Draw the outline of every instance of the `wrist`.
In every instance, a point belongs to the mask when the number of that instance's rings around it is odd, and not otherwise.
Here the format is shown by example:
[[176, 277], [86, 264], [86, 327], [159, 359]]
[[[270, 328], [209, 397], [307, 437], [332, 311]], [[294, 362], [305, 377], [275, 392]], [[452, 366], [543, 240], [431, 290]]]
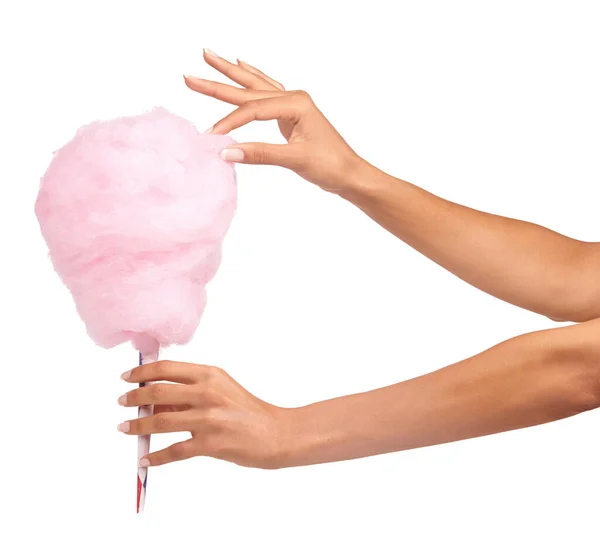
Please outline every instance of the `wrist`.
[[288, 409], [285, 438], [281, 441], [277, 463], [277, 467], [282, 468], [317, 464], [342, 460], [356, 456], [350, 455], [347, 451], [355, 441], [352, 422], [356, 420], [357, 415], [349, 400], [353, 397], [341, 397], [297, 408]]
[[343, 185], [337, 191], [338, 195], [348, 201], [358, 206], [370, 203], [386, 196], [386, 191], [389, 190], [390, 185], [397, 187], [398, 183], [404, 183], [357, 156], [349, 165], [344, 173]]
[[286, 409], [286, 424], [282, 439], [280, 442], [275, 466], [279, 468], [286, 468], [319, 463], [318, 452], [320, 446], [325, 442], [323, 433], [319, 429], [325, 422], [316, 420], [313, 411], [313, 405]]

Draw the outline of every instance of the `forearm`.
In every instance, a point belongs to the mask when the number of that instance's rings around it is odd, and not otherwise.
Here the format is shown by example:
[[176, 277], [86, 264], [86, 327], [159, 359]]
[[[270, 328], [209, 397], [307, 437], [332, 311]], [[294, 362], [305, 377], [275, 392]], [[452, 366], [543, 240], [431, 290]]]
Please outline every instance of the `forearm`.
[[559, 320], [584, 321], [599, 316], [597, 278], [588, 270], [591, 244], [572, 239], [535, 224], [490, 214], [459, 205], [436, 196], [407, 182], [392, 177], [366, 163], [362, 163], [350, 178], [351, 182], [341, 195], [351, 201], [378, 223], [415, 249], [467, 282], [484, 291], [508, 302]]
[[293, 410], [289, 446], [282, 460], [284, 466], [304, 465], [349, 459], [455, 441], [536, 425], [567, 417], [598, 406], [600, 402], [600, 369], [596, 366], [599, 353], [596, 343], [600, 325], [595, 321], [580, 325], [523, 335], [500, 344], [476, 356], [429, 374], [381, 389], [326, 401]]

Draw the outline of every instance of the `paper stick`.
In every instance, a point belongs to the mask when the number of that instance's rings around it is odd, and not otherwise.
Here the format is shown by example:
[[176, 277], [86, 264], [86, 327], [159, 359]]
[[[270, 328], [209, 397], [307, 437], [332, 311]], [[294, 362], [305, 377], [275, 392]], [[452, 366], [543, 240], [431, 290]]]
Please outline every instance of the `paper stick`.
[[[137, 513], [143, 512], [145, 503], [147, 481], [148, 467], [138, 467], [137, 484], [137, 500], [136, 507]], [[143, 456], [149, 453], [150, 449], [150, 435], [138, 435], [138, 461]], [[140, 351], [139, 358], [139, 365], [152, 363], [158, 360], [158, 352], [143, 355]], [[151, 416], [153, 413], [153, 405], [138, 407], [138, 418]], [[138, 387], [143, 387], [151, 383], [140, 383]]]

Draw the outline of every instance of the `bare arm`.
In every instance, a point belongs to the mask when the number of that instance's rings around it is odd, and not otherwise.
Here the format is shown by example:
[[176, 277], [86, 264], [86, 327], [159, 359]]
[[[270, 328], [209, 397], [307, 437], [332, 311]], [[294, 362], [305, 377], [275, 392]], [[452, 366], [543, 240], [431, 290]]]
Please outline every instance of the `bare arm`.
[[468, 283], [503, 300], [557, 320], [574, 321], [586, 321], [600, 316], [600, 244], [578, 241], [535, 224], [478, 211], [443, 199], [407, 182], [393, 177], [362, 161], [349, 180], [349, 186], [341, 193], [381, 225], [406, 243]]
[[578, 242], [534, 225], [478, 212], [446, 201], [370, 167], [353, 152], [304, 93], [285, 93], [279, 84], [265, 79], [244, 63], [239, 67], [218, 58], [204, 56], [207, 61], [250, 90], [246, 90], [197, 79], [185, 79], [190, 88], [241, 106], [214, 127], [213, 132], [227, 132], [256, 119], [277, 119], [289, 145], [243, 144], [223, 153], [224, 158], [249, 163], [270, 163], [287, 167], [324, 188], [348, 199], [409, 244], [473, 284], [504, 299], [557, 318], [591, 320], [577, 325], [527, 334], [505, 342], [471, 358], [417, 378], [369, 392], [337, 398], [294, 409], [280, 408], [254, 397], [219, 368], [167, 362], [139, 366], [123, 377], [130, 383], [170, 380], [178, 385], [161, 384], [135, 389], [120, 399], [125, 406], [156, 404], [161, 408], [155, 416], [126, 422], [119, 428], [130, 435], [189, 430], [193, 438], [143, 458], [144, 465], [158, 465], [199, 455], [209, 455], [243, 465], [272, 468], [330, 462], [460, 440], [554, 421], [600, 406], [600, 319], [595, 319], [596, 277], [600, 268], [597, 245]]
[[381, 389], [313, 404], [300, 409], [293, 419], [296, 439], [284, 457], [283, 465], [303, 465], [355, 458], [461, 440], [540, 424], [564, 418], [600, 406], [600, 368], [597, 363], [600, 350], [597, 339], [600, 329], [600, 320], [573, 326], [532, 333], [511, 339], [473, 357], [434, 372]]
[[293, 170], [306, 179], [351, 201], [377, 222], [412, 247], [472, 285], [503, 300], [558, 320], [586, 321], [600, 316], [600, 243], [583, 243], [534, 224], [477, 211], [440, 198], [416, 186], [386, 174], [361, 159], [347, 144], [318, 109], [306, 93], [299, 91], [286, 92], [280, 84], [245, 63], [232, 64], [222, 58], [204, 53], [206, 62], [245, 88], [240, 88], [187, 76], [186, 85], [196, 91], [240, 107], [213, 126], [212, 133], [227, 133], [252, 121], [276, 119], [288, 145], [275, 145], [256, 143], [239, 144], [222, 152], [225, 158], [235, 162], [279, 165]]
[[166, 361], [136, 367], [124, 377], [128, 382], [171, 381], [134, 389], [119, 400], [124, 406], [158, 405], [154, 416], [127, 422], [119, 428], [130, 435], [190, 431], [193, 437], [144, 458], [149, 465], [159, 465], [196, 456], [212, 456], [246, 466], [277, 468], [337, 461], [455, 441], [541, 424], [574, 415], [600, 406], [600, 319], [590, 322], [528, 334], [509, 340], [473, 357], [431, 373], [381, 389], [324, 401], [298, 408], [283, 408], [264, 402], [251, 394], [219, 368]]

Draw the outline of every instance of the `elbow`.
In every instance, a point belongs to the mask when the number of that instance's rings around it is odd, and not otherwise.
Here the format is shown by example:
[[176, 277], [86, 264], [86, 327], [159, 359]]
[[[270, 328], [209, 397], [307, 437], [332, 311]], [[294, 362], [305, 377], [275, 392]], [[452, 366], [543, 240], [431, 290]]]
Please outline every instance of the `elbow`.
[[550, 341], [550, 348], [552, 352], [552, 357], [558, 369], [557, 380], [560, 398], [559, 402], [564, 406], [568, 406], [573, 415], [579, 413], [595, 409], [600, 407], [600, 339], [600, 318], [587, 322], [573, 325], [553, 330], [553, 336]]
[[558, 297], [562, 298], [561, 305], [551, 312], [547, 311], [542, 314], [554, 322], [565, 323], [569, 322], [576, 323], [583, 323], [588, 322], [600, 317], [600, 298], [595, 290], [588, 295], [584, 289], [576, 291], [571, 294], [563, 293]]
[[560, 323], [583, 323], [591, 321], [600, 316], [600, 308], [595, 307], [599, 305], [598, 301], [594, 302], [581, 302], [579, 308], [576, 303], [571, 303], [562, 310], [552, 313], [545, 313], [543, 315], [552, 321]]
[[600, 407], [600, 383], [596, 375], [592, 375], [588, 370], [583, 370], [575, 377], [565, 391], [566, 401], [572, 408], [573, 415], [587, 411], [593, 410]]
[[568, 405], [570, 413], [566, 415], [574, 415], [599, 408], [600, 406], [600, 393], [597, 384], [585, 379], [576, 383], [565, 391], [566, 395], [564, 400], [566, 405]]

